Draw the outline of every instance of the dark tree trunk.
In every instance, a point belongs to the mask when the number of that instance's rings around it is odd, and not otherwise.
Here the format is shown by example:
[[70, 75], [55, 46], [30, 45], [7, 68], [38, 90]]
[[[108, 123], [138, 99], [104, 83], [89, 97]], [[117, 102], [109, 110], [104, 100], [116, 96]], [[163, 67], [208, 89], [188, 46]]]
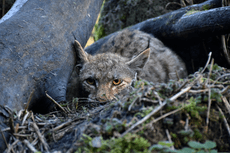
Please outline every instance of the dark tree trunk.
[[[75, 53], [73, 47], [73, 43], [76, 38], [84, 47], [90, 35], [98, 15], [103, 0], [48, 0], [44, 1], [32, 0], [17, 0], [12, 8], [0, 21], [0, 106], [0, 130], [6, 127], [4, 124], [4, 120], [10, 117], [7, 112], [1, 105], [7, 105], [11, 110], [18, 111], [23, 108], [24, 108], [31, 94], [30, 106], [29, 108], [36, 112], [46, 113], [52, 108], [53, 103], [46, 97], [45, 92], [46, 92], [58, 102], [66, 100], [66, 90], [68, 81], [73, 68], [76, 63]], [[9, 133], [5, 132], [0, 135], [0, 152], [2, 152], [6, 146], [2, 134], [4, 134], [5, 139], [9, 140]]]
[[[144, 32], [152, 34], [157, 38], [161, 40], [166, 45], [171, 48], [183, 59], [185, 63], [189, 73], [193, 73], [194, 71], [198, 70], [199, 67], [204, 66], [207, 60], [208, 52], [212, 51], [216, 62], [222, 66], [229, 67], [228, 63], [221, 53], [221, 46], [220, 41], [216, 41], [216, 36], [224, 34], [230, 33], [230, 6], [226, 7], [221, 7], [222, 5], [220, 0], [210, 0], [203, 3], [196, 5], [186, 7], [166, 14], [158, 17], [147, 20], [135, 25], [128, 28], [133, 29], [137, 29]], [[96, 53], [96, 51], [100, 49], [101, 45], [105, 43], [113, 35], [117, 35], [114, 33], [102, 39], [101, 39], [92, 45], [86, 48], [86, 51], [92, 54]], [[192, 14], [187, 14], [190, 10]], [[208, 8], [210, 10], [203, 10]]]
[[19, 110], [24, 108], [24, 104], [28, 101], [30, 95], [34, 89], [34, 91], [29, 108], [43, 113], [49, 111], [53, 103], [45, 96], [45, 91], [58, 102], [65, 101], [66, 88], [69, 77], [76, 62], [75, 55], [72, 44], [76, 38], [84, 47], [90, 35], [98, 15], [103, 0], [49, 0], [45, 1], [31, 0], [18, 0], [12, 8], [0, 21], [0, 98], [1, 96], [0, 105], [7, 105], [13, 110]]

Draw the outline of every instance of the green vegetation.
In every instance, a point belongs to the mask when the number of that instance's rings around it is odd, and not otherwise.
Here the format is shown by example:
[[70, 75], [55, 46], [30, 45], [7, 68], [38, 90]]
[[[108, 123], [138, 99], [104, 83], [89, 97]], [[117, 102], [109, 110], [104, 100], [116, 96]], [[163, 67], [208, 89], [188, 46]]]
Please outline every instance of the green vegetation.
[[129, 133], [123, 137], [117, 138], [113, 138], [109, 140], [103, 140], [103, 138], [101, 136], [100, 139], [102, 141], [98, 142], [100, 143], [100, 147], [99, 148], [93, 147], [92, 140], [93, 142], [93, 138], [89, 137], [91, 136], [84, 135], [84, 138], [82, 139], [85, 144], [85, 146], [78, 149], [79, 150], [75, 153], [85, 152], [88, 153], [97, 152], [101, 152], [120, 153], [128, 153], [132, 152], [141, 153], [147, 153], [150, 146], [150, 143], [142, 137], [138, 136], [140, 135], [132, 134]]
[[103, 138], [102, 137], [96, 138], [99, 142], [96, 143], [100, 145], [99, 146], [95, 146], [92, 142], [96, 139], [94, 138], [89, 137], [91, 136], [84, 135], [84, 139], [83, 137], [82, 140], [85, 144], [84, 147], [80, 147], [76, 153], [86, 152], [87, 153], [98, 152], [102, 152], [102, 153], [106, 152], [117, 153], [128, 153], [132, 152], [139, 153], [149, 153], [153, 151], [155, 151], [163, 153], [169, 152], [173, 153], [217, 153], [217, 150], [213, 149], [216, 147], [216, 143], [211, 141], [207, 141], [203, 144], [199, 142], [193, 141], [188, 142], [188, 147], [186, 147], [180, 150], [177, 150], [170, 148], [174, 146], [174, 142], [163, 141], [159, 141], [158, 144], [153, 144], [155, 145], [150, 146], [150, 144], [147, 140], [142, 137], [138, 136], [140, 135], [132, 134], [129, 133], [123, 137], [117, 138], [113, 138], [109, 140], [103, 140]]
[[94, 29], [95, 27], [95, 32], [93, 34], [95, 42], [96, 41], [105, 36], [106, 36], [105, 31], [104, 33], [104, 29], [101, 24], [100, 26], [97, 24], [95, 24]]
[[207, 141], [203, 144], [195, 141], [191, 141], [187, 144], [191, 147], [189, 148], [187, 147], [182, 149], [182, 150], [176, 152], [179, 153], [217, 153], [217, 150], [214, 150], [215, 146], [216, 148], [216, 143], [211, 141]]
[[201, 11], [192, 9], [185, 14], [186, 15], [188, 15], [186, 16], [194, 14], [198, 12], [202, 12]]
[[202, 8], [204, 10], [210, 10], [208, 9], [212, 8], [212, 6], [207, 4], [205, 5], [203, 5]]

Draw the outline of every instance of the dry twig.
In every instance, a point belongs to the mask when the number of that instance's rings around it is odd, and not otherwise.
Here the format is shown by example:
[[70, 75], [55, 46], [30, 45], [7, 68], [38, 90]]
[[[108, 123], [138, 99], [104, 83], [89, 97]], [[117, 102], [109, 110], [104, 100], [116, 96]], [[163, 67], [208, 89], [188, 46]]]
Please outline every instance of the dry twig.
[[211, 58], [212, 52], [210, 52], [208, 56], [209, 56], [205, 66], [201, 72], [201, 74], [204, 72], [207, 67], [209, 63]]
[[135, 132], [135, 133], [141, 131], [142, 130], [149, 125], [153, 125], [151, 124], [155, 123], [160, 120], [170, 115], [174, 114], [179, 111], [183, 109], [185, 106], [184, 106], [180, 108], [170, 112], [161, 116], [156, 119], [155, 119], [149, 123], [144, 126], [141, 127], [141, 128], [136, 131]]
[[[208, 129], [209, 120], [209, 117], [211, 105], [211, 89], [208, 85], [209, 95], [208, 100], [208, 104], [207, 116], [206, 121], [206, 133]], [[214, 61], [215, 60], [212, 60], [210, 69], [207, 82], [206, 83], [206, 87], [209, 82], [211, 74], [212, 69]]]
[[225, 106], [229, 113], [230, 115], [230, 105], [225, 96], [224, 98], [222, 95], [222, 99], [225, 105]]
[[218, 108], [220, 113], [221, 113], [222, 116], [227, 130], [230, 137], [230, 128], [225, 116], [224, 115], [223, 111], [217, 106], [217, 108]]
[[14, 140], [14, 142], [11, 146], [10, 144], [8, 150], [7, 148], [7, 153], [10, 153], [12, 151], [14, 153], [16, 152], [13, 150], [13, 148], [19, 141], [17, 138], [15, 142]]
[[47, 97], [57, 105], [60, 109], [66, 113], [67, 113], [64, 108], [55, 101], [52, 97], [48, 95], [47, 90], [45, 93]]
[[35, 148], [29, 141], [25, 139], [24, 141], [23, 141], [32, 152], [38, 152]]
[[1, 134], [7, 147], [8, 148], [9, 148], [8, 144], [2, 130], [0, 126], [0, 128]]
[[74, 121], [86, 119], [84, 118], [75, 118], [75, 119], [68, 121], [52, 129], [52, 131], [56, 131], [68, 125], [73, 123]]
[[5, 0], [2, 0], [2, 18], [5, 14]]
[[[142, 119], [136, 123], [127, 130], [121, 135], [122, 137], [132, 130], [133, 129], [139, 125], [143, 123], [153, 115], [164, 107], [167, 103], [167, 101], [165, 101], [161, 104], [163, 105], [160, 105], [157, 107], [151, 112]], [[183, 94], [189, 91], [192, 87], [196, 81], [200, 79], [201, 75], [199, 75], [189, 86], [184, 89], [183, 89], [178, 93], [169, 99], [169, 101], [173, 101], [175, 100]], [[151, 122], [153, 123], [157, 121], [159, 120], [155, 120], [153, 121]], [[163, 116], [167, 117], [164, 115], [163, 115]]]
[[28, 110], [30, 102], [31, 102], [33, 95], [35, 90], [33, 88], [32, 92], [31, 92], [27, 102], [27, 104], [25, 108], [25, 111]]
[[39, 138], [39, 139], [42, 143], [43, 144], [46, 151], [49, 152], [49, 147], [44, 138], [40, 132], [40, 131], [37, 125], [35, 125], [37, 124], [33, 122], [32, 124]]
[[[169, 133], [169, 131], [170, 130], [166, 129], [166, 134], [170, 143], [172, 143], [172, 141], [171, 137]], [[171, 146], [171, 149], [174, 150], [175, 150], [174, 146]]]

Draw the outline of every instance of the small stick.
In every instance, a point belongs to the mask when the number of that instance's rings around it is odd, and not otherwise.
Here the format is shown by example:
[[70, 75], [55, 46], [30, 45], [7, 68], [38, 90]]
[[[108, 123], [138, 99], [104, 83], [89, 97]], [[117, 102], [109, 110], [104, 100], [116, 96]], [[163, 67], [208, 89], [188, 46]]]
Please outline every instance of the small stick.
[[224, 114], [221, 109], [217, 106], [217, 108], [218, 108], [220, 113], [221, 113], [222, 116], [227, 130], [230, 137], [230, 128], [227, 121], [225, 116], [224, 115]]
[[40, 140], [44, 146], [45, 149], [48, 153], [49, 151], [49, 147], [47, 143], [45, 141], [41, 133], [40, 132], [40, 131], [37, 125], [35, 125], [37, 124], [33, 122], [32, 124]]
[[22, 127], [24, 125], [26, 120], [30, 113], [28, 112], [27, 111], [24, 117], [23, 116]]
[[[209, 85], [210, 88], [224, 88], [224, 86], [220, 84], [221, 85]], [[211, 81], [210, 79], [209, 81]]]
[[[208, 87], [209, 92], [208, 103], [207, 117], [206, 120], [206, 131], [207, 133], [209, 121], [209, 117], [211, 105], [211, 89], [212, 88]], [[213, 65], [214, 61], [215, 60], [212, 60], [210, 69], [209, 74], [209, 75], [208, 79], [206, 83], [207, 83], [206, 86], [209, 82], [210, 78]]]
[[222, 35], [221, 38], [223, 50], [223, 52], [225, 55], [226, 61], [227, 59], [228, 64], [230, 64], [230, 59], [229, 54], [226, 47], [225, 35]]
[[212, 59], [209, 73], [208, 78], [206, 81], [206, 87], [208, 83], [209, 83], [212, 72], [213, 65], [214, 63], [214, 59]]
[[[9, 131], [10, 129], [10, 127], [8, 127], [4, 129], [3, 128], [2, 132]], [[26, 129], [28, 127], [26, 126], [19, 126], [18, 129]], [[16, 127], [15, 126], [15, 128], [16, 128]]]
[[[172, 143], [172, 141], [171, 137], [169, 133], [169, 131], [170, 130], [166, 129], [166, 134], [170, 143]], [[171, 146], [171, 149], [174, 150], [175, 150], [174, 146]]]
[[174, 114], [179, 111], [183, 109], [185, 106], [184, 106], [180, 108], [175, 110], [163, 115], [149, 123], [150, 124], [152, 124], [168, 116], [172, 114]]
[[8, 144], [3, 133], [1, 129], [1, 128], [0, 126], [0, 130], [5, 143], [7, 147], [8, 148], [9, 148]]
[[25, 139], [24, 141], [23, 141], [32, 152], [38, 152], [35, 148], [29, 141]]
[[64, 127], [65, 126], [66, 126], [74, 122], [75, 121], [84, 119], [86, 118], [78, 118], [74, 119], [70, 121], [68, 121], [52, 129], [52, 131], [56, 131]]
[[162, 103], [161, 99], [159, 95], [155, 90], [154, 93], [157, 97], [159, 101], [159, 104], [162, 105]]
[[222, 95], [222, 99], [230, 115], [230, 105], [226, 98], [227, 97], [223, 97]]
[[183, 94], [187, 92], [191, 89], [192, 86], [190, 86], [186, 87], [185, 89], [183, 89], [178, 93], [169, 99], [170, 101], [174, 101], [175, 100]]
[[204, 92], [208, 92], [208, 89], [205, 89], [201, 90], [190, 90], [187, 92], [196, 94], [199, 93]]
[[158, 103], [158, 101], [157, 100], [153, 100], [146, 98], [141, 98], [141, 101], [144, 101], [152, 103]]
[[9, 147], [7, 151], [7, 153], [10, 153], [12, 149], [12, 151], [14, 153], [16, 152], [13, 150], [13, 146], [17, 144], [19, 141], [17, 138], [12, 145], [9, 145]]
[[189, 119], [187, 114], [187, 116], [185, 126], [185, 131], [188, 131], [189, 127]]
[[140, 98], [141, 97], [137, 96], [136, 97], [133, 101], [129, 106], [128, 111], [130, 111], [133, 105], [136, 101], [140, 100]]
[[167, 103], [165, 100], [162, 104], [163, 105], [160, 105], [157, 107], [151, 112], [142, 119], [136, 123], [123, 133], [121, 136], [122, 137], [125, 135], [137, 126], [141, 124], [151, 117], [151, 116], [163, 108]]
[[13, 115], [12, 113], [9, 119], [9, 126], [11, 130], [9, 131], [12, 133], [16, 132], [15, 131], [14, 122]]
[[176, 92], [178, 92], [183, 88], [185, 87], [188, 82], [188, 80], [186, 80], [181, 86], [180, 88], [176, 89]]
[[228, 74], [225, 74], [217, 78], [212, 85], [213, 85], [220, 79], [227, 76], [230, 76], [230, 73], [226, 73]]
[[208, 56], [209, 56], [205, 66], [201, 73], [203, 73], [207, 67], [209, 63], [211, 58], [212, 52], [210, 52]]
[[26, 110], [28, 110], [29, 105], [33, 96], [35, 90], [33, 88], [32, 92], [31, 92], [27, 102], [27, 104], [24, 110], [25, 110], [26, 113]]
[[16, 114], [18, 115], [16, 115], [19, 120], [20, 120], [21, 117], [24, 111], [22, 110], [21, 110]]
[[31, 134], [25, 134], [13, 133], [14, 136], [19, 137], [31, 137]]
[[[140, 96], [138, 96], [134, 99], [134, 100], [130, 105], [128, 109], [128, 111], [130, 111], [132, 107], [133, 104], [138, 100], [140, 100]], [[136, 91], [137, 95], [139, 94], [138, 93], [143, 89], [141, 88]]]
[[230, 86], [228, 86], [225, 88], [220, 92], [222, 95], [227, 92], [230, 87]]
[[209, 91], [208, 102], [208, 108], [207, 112], [206, 125], [205, 130], [207, 133], [209, 121], [209, 117], [211, 104], [211, 97], [210, 99], [211, 95], [211, 90], [209, 87]]
[[140, 131], [141, 130], [147, 126], [147, 125], [155, 123], [160, 120], [166, 117], [179, 111], [183, 109], [185, 106], [184, 106], [180, 108], [170, 112], [161, 116], [154, 120], [142, 127], [138, 130], [136, 132]]
[[5, 0], [3, 0], [2, 3], [2, 18], [4, 16], [5, 12]]
[[15, 132], [16, 133], [18, 133], [19, 127], [19, 123], [16, 123]]
[[[141, 124], [151, 117], [153, 115], [164, 107], [167, 103], [165, 100], [162, 104], [163, 105], [160, 105], [153, 110], [147, 115], [138, 122], [136, 123], [127, 130], [121, 135], [123, 137], [125, 135], [137, 126]], [[169, 101], [173, 101], [175, 100], [183, 94], [189, 91], [194, 83], [201, 77], [201, 75], [197, 77], [190, 85], [191, 86], [189, 86], [184, 89], [183, 89], [178, 93], [169, 99]], [[159, 120], [154, 120], [154, 122], [157, 121]], [[163, 116], [165, 116], [164, 114]]]
[[67, 113], [62, 106], [57, 103], [52, 97], [48, 95], [47, 91], [45, 91], [46, 96], [57, 105], [60, 109], [66, 113]]

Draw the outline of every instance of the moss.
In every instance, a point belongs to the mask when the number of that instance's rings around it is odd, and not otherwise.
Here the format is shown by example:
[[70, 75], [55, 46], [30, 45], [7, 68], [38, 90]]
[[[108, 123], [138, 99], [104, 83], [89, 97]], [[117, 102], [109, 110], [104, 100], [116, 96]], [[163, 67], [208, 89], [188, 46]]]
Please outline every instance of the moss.
[[197, 140], [201, 140], [203, 136], [203, 134], [198, 130], [200, 129], [195, 129], [194, 132], [194, 138]]
[[203, 10], [210, 10], [208, 9], [212, 8], [212, 6], [208, 4], [204, 5], [202, 7]]
[[122, 153], [122, 152], [126, 153], [131, 152], [142, 153], [147, 153], [150, 146], [150, 144], [147, 140], [142, 137], [135, 134], [131, 134], [129, 133], [123, 137], [110, 139], [111, 140], [103, 140], [102, 136], [101, 139], [101, 147], [97, 148], [96, 148], [92, 146], [92, 142], [93, 138], [89, 137], [91, 136], [83, 135], [84, 136], [82, 140], [84, 143], [84, 147], [78, 148], [78, 151], [75, 152], [105, 152], [118, 153]]
[[105, 36], [106, 36], [104, 29], [101, 24], [100, 26], [97, 24], [95, 24], [94, 28], [95, 26], [95, 32], [93, 34], [95, 42], [96, 41]]
[[194, 14], [198, 12], [202, 12], [201, 11], [192, 9], [185, 14], [186, 16]]
[[139, 116], [144, 117], [150, 113], [153, 109], [153, 107], [149, 107], [147, 108], [143, 108], [143, 111], [137, 113], [133, 116], [136, 116], [141, 115]]
[[222, 95], [223, 94], [221, 94], [219, 89], [212, 88], [211, 91], [211, 98], [212, 100], [216, 100], [218, 102], [222, 102], [222, 97], [221, 99]]
[[120, 20], [126, 20], [126, 15], [124, 15], [120, 17]]

